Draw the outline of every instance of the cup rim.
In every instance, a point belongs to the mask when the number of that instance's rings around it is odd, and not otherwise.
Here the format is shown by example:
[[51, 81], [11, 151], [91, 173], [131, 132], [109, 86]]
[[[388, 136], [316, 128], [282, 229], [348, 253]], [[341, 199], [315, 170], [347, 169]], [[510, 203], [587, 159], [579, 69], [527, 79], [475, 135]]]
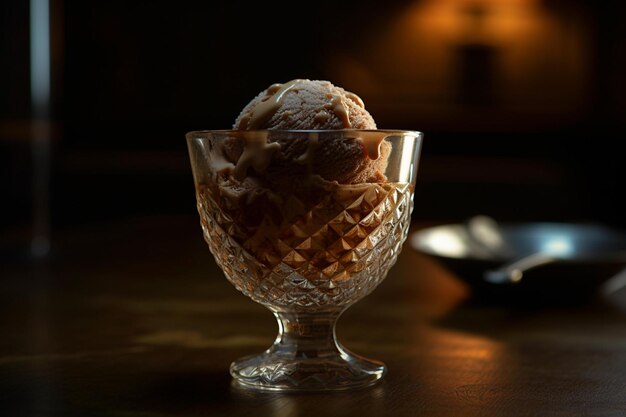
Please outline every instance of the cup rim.
[[308, 130], [286, 129], [287, 130], [279, 129], [240, 130], [226, 129], [207, 129], [205, 130], [196, 130], [188, 131], [184, 136], [189, 139], [193, 137], [210, 134], [216, 134], [225, 135], [229, 134], [234, 135], [238, 135], [247, 134], [247, 132], [254, 132], [258, 133], [262, 132], [269, 133], [319, 133], [323, 134], [334, 133], [375, 133], [373, 132], [386, 134], [390, 136], [395, 135], [410, 135], [421, 139], [424, 135], [422, 131], [397, 129], [332, 129], [328, 130], [314, 129]]

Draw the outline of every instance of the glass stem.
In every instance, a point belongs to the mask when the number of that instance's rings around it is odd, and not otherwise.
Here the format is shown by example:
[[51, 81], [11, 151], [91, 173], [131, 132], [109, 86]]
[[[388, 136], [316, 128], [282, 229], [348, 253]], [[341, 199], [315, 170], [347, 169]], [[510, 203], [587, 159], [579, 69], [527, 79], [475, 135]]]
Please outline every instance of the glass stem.
[[269, 353], [288, 357], [292, 359], [304, 359], [338, 357], [343, 351], [336, 340], [335, 331], [336, 322], [343, 310], [314, 313], [284, 312], [274, 312], [279, 326], [279, 333]]

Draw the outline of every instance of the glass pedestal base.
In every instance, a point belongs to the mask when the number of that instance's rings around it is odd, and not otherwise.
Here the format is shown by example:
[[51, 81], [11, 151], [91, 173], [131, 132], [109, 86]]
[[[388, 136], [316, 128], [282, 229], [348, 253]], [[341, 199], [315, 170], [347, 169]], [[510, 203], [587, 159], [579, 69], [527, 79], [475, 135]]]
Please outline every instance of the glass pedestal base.
[[274, 312], [279, 322], [279, 334], [273, 345], [266, 351], [259, 355], [244, 357], [231, 364], [230, 373], [240, 385], [251, 388], [278, 391], [326, 391], [352, 389], [371, 385], [383, 377], [387, 370], [383, 363], [356, 355], [348, 351], [337, 342], [335, 334], [335, 324], [340, 312], [324, 312], [313, 314], [286, 312]]
[[286, 358], [279, 355], [274, 355], [268, 351], [260, 355], [244, 357], [232, 363], [230, 369], [231, 374], [239, 384], [245, 387], [264, 390], [281, 391], [326, 391], [352, 389], [372, 385], [383, 377], [386, 372], [386, 366], [380, 362], [359, 357], [344, 351], [341, 355], [321, 358], [317, 357], [309, 358], [302, 356], [295, 358]]

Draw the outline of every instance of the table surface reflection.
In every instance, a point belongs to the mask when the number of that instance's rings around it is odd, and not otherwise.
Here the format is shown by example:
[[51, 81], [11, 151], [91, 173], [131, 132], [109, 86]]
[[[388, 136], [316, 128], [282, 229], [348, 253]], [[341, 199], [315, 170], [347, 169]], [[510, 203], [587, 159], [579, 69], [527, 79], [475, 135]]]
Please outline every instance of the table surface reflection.
[[196, 216], [153, 217], [56, 231], [51, 259], [37, 263], [6, 261], [0, 276], [0, 411], [7, 416], [171, 416], [318, 416], [322, 415], [467, 416], [626, 416], [626, 292], [608, 297], [599, 296], [584, 305], [534, 308], [473, 302], [467, 287], [432, 260], [411, 250], [407, 244], [394, 269], [376, 291], [349, 309], [340, 320], [337, 334], [344, 345], [354, 352], [384, 361], [390, 370], [384, 380], [371, 388], [345, 392], [321, 394], [286, 394], [249, 391], [232, 384], [227, 370], [231, 361], [241, 356], [260, 352], [270, 345], [278, 330], [270, 312], [238, 293], [223, 277], [204, 244]]

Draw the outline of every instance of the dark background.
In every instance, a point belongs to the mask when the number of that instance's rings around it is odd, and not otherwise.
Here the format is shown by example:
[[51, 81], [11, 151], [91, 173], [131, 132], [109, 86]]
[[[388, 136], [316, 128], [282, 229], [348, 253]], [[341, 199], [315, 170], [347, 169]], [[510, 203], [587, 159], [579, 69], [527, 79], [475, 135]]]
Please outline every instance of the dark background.
[[[542, 0], [448, 0], [308, 2], [301, 5], [208, 1], [51, 1], [52, 96], [46, 126], [52, 141], [48, 216], [51, 229], [146, 215], [194, 214], [195, 200], [184, 135], [189, 130], [229, 128], [244, 104], [268, 85], [296, 78], [326, 79], [360, 95], [381, 128], [423, 130], [425, 138], [416, 195], [415, 219], [440, 222], [458, 221], [480, 212], [505, 220], [591, 221], [626, 227], [624, 193], [626, 110], [626, 8], [622, 1]], [[30, 148], [39, 114], [33, 111], [30, 98], [29, 6], [27, 1], [5, 0], [0, 5], [1, 60], [0, 69], [0, 230], [6, 236], [18, 236], [32, 228], [33, 206], [38, 200], [32, 185], [35, 168]]]

